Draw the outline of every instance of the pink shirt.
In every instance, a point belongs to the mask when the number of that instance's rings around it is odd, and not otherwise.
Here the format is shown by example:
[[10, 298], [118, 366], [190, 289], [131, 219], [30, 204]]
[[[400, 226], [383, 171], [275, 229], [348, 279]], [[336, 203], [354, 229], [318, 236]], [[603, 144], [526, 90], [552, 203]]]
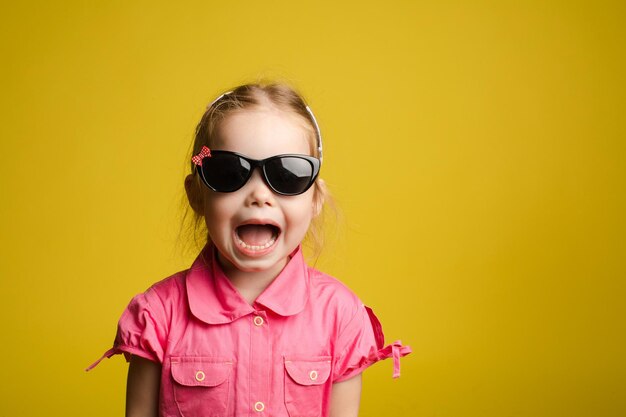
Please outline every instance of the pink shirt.
[[378, 318], [349, 289], [337, 280], [305, 265], [300, 247], [296, 250], [286, 267], [252, 305], [248, 304], [231, 284], [216, 261], [213, 246], [206, 246], [189, 270], [180, 272], [154, 285], [144, 293], [134, 297], [120, 319], [114, 346], [102, 356], [109, 357], [115, 354], [136, 355], [162, 364], [159, 411], [161, 416], [238, 416], [307, 417], [327, 416], [332, 384], [353, 377], [375, 362], [390, 357], [394, 357], [394, 376], [399, 376], [399, 357], [410, 353], [410, 348], [398, 342], [383, 348], [384, 338]]

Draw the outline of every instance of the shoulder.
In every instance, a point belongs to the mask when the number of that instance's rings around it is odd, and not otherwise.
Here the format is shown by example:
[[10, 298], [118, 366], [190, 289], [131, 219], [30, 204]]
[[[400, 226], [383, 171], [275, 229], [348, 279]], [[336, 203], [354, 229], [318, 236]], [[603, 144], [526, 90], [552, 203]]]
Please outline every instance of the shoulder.
[[185, 282], [189, 269], [176, 273], [153, 284], [144, 292], [134, 297], [130, 304], [138, 303], [144, 307], [155, 312], [160, 312], [167, 316], [171, 316], [171, 314], [182, 306], [186, 304], [187, 294]]
[[338, 291], [340, 295], [350, 298], [356, 297], [353, 291], [346, 285], [338, 279], [332, 276], [318, 270], [312, 267], [307, 267], [311, 285], [312, 288], [321, 291]]
[[308, 270], [310, 285], [310, 294], [312, 301], [332, 308], [337, 313], [343, 316], [352, 317], [364, 306], [359, 297], [346, 285], [338, 279], [308, 266]]
[[187, 270], [180, 271], [153, 284], [146, 290], [146, 294], [152, 294], [157, 297], [169, 297], [173, 295], [178, 295], [186, 291], [185, 286], [186, 277], [190, 269], [185, 269]]

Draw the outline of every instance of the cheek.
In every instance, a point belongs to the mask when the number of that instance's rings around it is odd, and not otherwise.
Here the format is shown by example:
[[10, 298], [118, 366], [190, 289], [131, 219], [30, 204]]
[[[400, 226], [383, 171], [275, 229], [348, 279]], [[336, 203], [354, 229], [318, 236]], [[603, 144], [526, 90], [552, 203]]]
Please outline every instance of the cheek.
[[230, 196], [226, 194], [218, 195], [213, 194], [205, 196], [204, 203], [204, 217], [207, 224], [219, 225], [227, 220], [232, 214], [232, 208], [236, 205], [229, 198]]
[[304, 223], [303, 228], [305, 225], [308, 229], [308, 223], [312, 218], [314, 214], [314, 202], [312, 196], [303, 195], [301, 199], [296, 200], [290, 203], [288, 207], [288, 211], [292, 220], [299, 223]]

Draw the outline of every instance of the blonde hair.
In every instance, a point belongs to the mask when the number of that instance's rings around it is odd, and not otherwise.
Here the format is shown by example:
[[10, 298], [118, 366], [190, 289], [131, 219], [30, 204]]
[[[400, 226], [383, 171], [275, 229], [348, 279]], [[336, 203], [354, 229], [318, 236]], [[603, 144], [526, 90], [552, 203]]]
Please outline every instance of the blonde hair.
[[[211, 148], [215, 139], [215, 133], [221, 121], [234, 112], [250, 109], [266, 107], [272, 107], [298, 116], [304, 122], [302, 127], [306, 130], [312, 156], [321, 158], [321, 139], [316, 121], [301, 95], [288, 85], [280, 83], [254, 83], [242, 85], [219, 97], [208, 106], [195, 130], [193, 145], [186, 161], [191, 161], [191, 157], [199, 153], [203, 146]], [[309, 246], [315, 259], [319, 256], [323, 243], [323, 223], [325, 203], [330, 203], [330, 195], [324, 181], [318, 177], [314, 184], [314, 205], [318, 214], [312, 221], [305, 239], [305, 244]], [[183, 197], [184, 211], [179, 238], [186, 238], [185, 247], [196, 251], [208, 242], [208, 231], [201, 215], [192, 210], [187, 199]], [[195, 174], [195, 166], [190, 162], [190, 174]]]

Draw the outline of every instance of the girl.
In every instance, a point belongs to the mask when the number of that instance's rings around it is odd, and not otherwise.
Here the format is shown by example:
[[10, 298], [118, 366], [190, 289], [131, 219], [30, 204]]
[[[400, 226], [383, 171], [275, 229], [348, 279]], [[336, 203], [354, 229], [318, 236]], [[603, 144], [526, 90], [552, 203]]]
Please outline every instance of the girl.
[[126, 416], [236, 416], [345, 417], [358, 415], [362, 370], [383, 358], [394, 357], [394, 377], [399, 376], [399, 358], [411, 352], [398, 341], [384, 348], [381, 326], [373, 312], [339, 281], [305, 265], [300, 245], [313, 219], [320, 213], [326, 193], [324, 183], [318, 176], [322, 161], [322, 138], [314, 116], [301, 97], [288, 86], [250, 84], [224, 94], [209, 105], [196, 130], [190, 175], [184, 181], [190, 207], [206, 224], [208, 242], [191, 267], [158, 283], [133, 299], [121, 317], [114, 345], [103, 357], [124, 353], [129, 362]]

